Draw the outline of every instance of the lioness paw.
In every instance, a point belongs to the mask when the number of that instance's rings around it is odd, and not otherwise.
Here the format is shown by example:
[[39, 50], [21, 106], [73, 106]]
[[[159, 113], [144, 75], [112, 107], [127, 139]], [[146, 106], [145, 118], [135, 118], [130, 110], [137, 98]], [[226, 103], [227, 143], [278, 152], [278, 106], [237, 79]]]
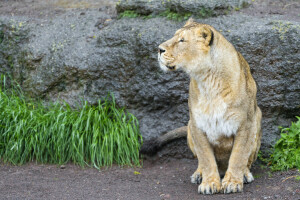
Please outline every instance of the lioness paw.
[[243, 185], [242, 183], [234, 182], [223, 182], [222, 180], [222, 190], [225, 194], [227, 193], [231, 193], [242, 192], [243, 190]]
[[222, 181], [222, 190], [225, 194], [227, 193], [231, 193], [242, 192], [243, 190], [243, 179], [239, 180], [241, 179], [235, 177], [230, 174], [232, 173], [226, 173], [226, 174], [223, 180]]
[[200, 184], [202, 180], [202, 176], [200, 172], [198, 171], [194, 172], [194, 174], [190, 177], [191, 179], [191, 183], [196, 184]]
[[198, 193], [203, 194], [212, 194], [219, 193], [221, 189], [221, 186], [220, 181], [205, 181], [207, 182], [203, 182], [199, 185], [198, 189]]
[[251, 172], [248, 170], [244, 175], [244, 183], [251, 183], [254, 179], [254, 178]]

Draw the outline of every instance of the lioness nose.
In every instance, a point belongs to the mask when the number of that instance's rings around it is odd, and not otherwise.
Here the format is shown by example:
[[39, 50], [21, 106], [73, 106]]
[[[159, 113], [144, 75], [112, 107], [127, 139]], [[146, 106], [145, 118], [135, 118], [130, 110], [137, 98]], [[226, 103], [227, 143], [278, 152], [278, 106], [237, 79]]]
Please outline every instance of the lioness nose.
[[158, 50], [159, 53], [161, 54], [165, 52], [165, 50], [159, 47]]

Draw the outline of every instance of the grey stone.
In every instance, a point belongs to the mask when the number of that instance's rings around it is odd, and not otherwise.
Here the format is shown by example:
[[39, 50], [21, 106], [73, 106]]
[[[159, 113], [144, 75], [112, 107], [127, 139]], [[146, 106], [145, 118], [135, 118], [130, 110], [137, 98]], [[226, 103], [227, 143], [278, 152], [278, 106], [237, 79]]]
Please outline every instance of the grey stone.
[[[84, 16], [74, 11], [60, 15], [53, 19], [33, 23], [30, 19], [0, 17], [0, 72], [10, 74], [17, 79], [27, 94], [47, 101], [61, 99], [75, 106], [83, 98], [94, 105], [109, 92], [113, 92], [119, 106], [124, 106], [139, 119], [141, 133], [146, 141], [173, 129], [188, 124], [188, 107], [187, 103], [189, 77], [182, 72], [164, 73], [159, 69], [157, 61], [157, 48], [159, 44], [170, 38], [184, 23], [171, 21], [164, 18], [154, 18], [146, 20], [140, 18], [112, 20], [104, 26], [99, 28], [99, 19], [100, 24], [113, 17], [101, 12], [86, 11]], [[300, 56], [300, 25], [296, 22], [278, 21], [274, 19], [264, 19], [252, 18], [242, 15], [232, 15], [195, 21], [211, 24], [225, 36], [247, 60], [258, 86], [258, 103], [263, 113], [263, 137], [262, 142], [263, 148], [269, 147], [279, 135], [278, 126], [287, 126], [300, 112], [300, 86], [299, 82]], [[23, 25], [16, 29], [8, 28], [19, 25], [21, 21]], [[174, 154], [162, 151], [161, 155], [172, 155]], [[187, 152], [185, 146], [180, 152]], [[174, 142], [180, 146], [183, 142]]]
[[184, 0], [186, 1], [178, 0], [119, 0], [116, 7], [118, 14], [127, 10], [131, 10], [142, 15], [156, 15], [161, 13], [167, 10], [170, 10], [177, 13], [190, 13], [197, 16], [201, 16], [205, 17], [205, 15], [218, 15], [227, 13], [229, 10], [243, 7], [249, 4], [250, 0], [221, 0], [223, 1], [215, 0]]

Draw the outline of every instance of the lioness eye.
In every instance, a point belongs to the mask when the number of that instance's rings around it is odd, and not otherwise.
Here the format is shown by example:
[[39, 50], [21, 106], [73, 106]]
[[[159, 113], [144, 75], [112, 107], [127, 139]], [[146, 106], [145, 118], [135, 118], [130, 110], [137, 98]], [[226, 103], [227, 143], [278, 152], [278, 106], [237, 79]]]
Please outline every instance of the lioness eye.
[[184, 39], [183, 38], [178, 41], [180, 42], [184, 42]]

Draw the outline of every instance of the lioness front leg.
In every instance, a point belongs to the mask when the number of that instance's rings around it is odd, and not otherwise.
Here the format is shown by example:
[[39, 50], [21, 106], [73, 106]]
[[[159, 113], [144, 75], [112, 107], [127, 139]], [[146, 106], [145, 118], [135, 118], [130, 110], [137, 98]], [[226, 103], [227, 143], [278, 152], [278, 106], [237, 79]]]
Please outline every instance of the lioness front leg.
[[189, 126], [190, 134], [192, 138], [192, 140], [194, 144], [194, 150], [197, 155], [198, 161], [198, 167], [192, 177], [196, 176], [200, 173], [202, 173], [202, 182], [199, 186], [198, 189], [198, 193], [207, 194], [212, 194], [217, 193], [220, 191], [221, 187], [220, 178], [215, 158], [213, 152], [213, 150], [205, 134], [200, 130], [193, 124], [190, 121]]
[[[197, 169], [190, 178], [191, 178], [191, 183], [196, 184], [200, 184], [202, 180], [202, 172], [200, 168], [198, 167]], [[197, 155], [195, 151], [194, 146], [195, 146], [192, 139], [190, 128], [188, 127], [190, 127], [188, 124], [187, 133], [187, 142], [190, 149], [195, 157], [197, 157]]]
[[246, 128], [250, 126], [245, 126], [240, 128], [240, 129], [235, 137], [232, 152], [230, 156], [228, 168], [224, 177], [222, 181], [222, 189], [224, 193], [228, 193], [241, 192], [243, 189], [244, 175], [250, 172], [247, 165], [248, 163], [249, 158], [253, 150], [254, 137], [254, 133], [251, 128]]

